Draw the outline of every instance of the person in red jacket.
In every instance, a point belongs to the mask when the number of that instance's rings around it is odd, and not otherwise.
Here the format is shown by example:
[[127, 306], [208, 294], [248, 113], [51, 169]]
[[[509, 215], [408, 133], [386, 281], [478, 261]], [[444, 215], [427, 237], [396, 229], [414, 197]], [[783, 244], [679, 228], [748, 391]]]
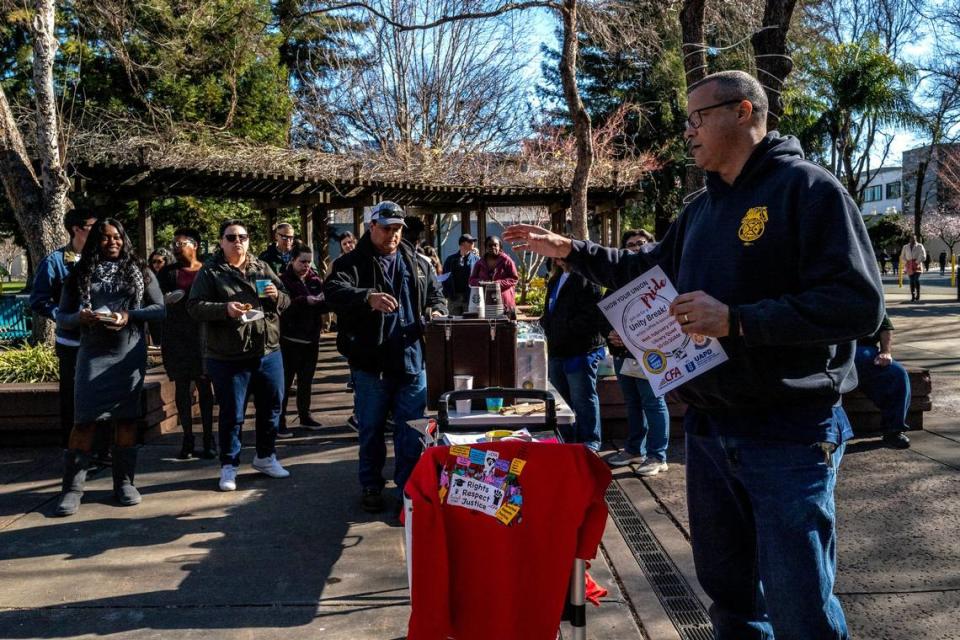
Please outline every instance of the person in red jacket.
[[277, 438], [290, 438], [294, 434], [287, 428], [286, 414], [290, 390], [295, 376], [297, 380], [297, 407], [300, 426], [313, 430], [321, 428], [322, 424], [314, 419], [310, 413], [312, 383], [317, 364], [323, 317], [327, 310], [322, 289], [323, 281], [311, 266], [313, 251], [309, 246], [300, 244], [291, 250], [291, 260], [280, 277], [291, 298], [291, 304], [280, 317], [281, 338], [280, 343], [284, 369], [284, 390], [281, 415]]
[[485, 242], [485, 252], [495, 255], [495, 261], [492, 267], [483, 259], [478, 261], [474, 266], [469, 281], [469, 286], [480, 286], [487, 282], [499, 282], [505, 312], [509, 315], [515, 314], [515, 300], [514, 289], [519, 279], [516, 265], [510, 257], [502, 251], [502, 244], [499, 236], [488, 236]]

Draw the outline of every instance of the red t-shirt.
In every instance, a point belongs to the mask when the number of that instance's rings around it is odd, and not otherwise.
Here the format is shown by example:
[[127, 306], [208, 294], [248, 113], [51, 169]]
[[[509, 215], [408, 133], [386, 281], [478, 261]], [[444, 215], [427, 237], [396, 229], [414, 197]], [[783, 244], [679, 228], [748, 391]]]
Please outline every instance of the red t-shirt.
[[604, 494], [612, 476], [607, 466], [582, 446], [508, 441], [463, 447], [434, 447], [424, 453], [406, 484], [405, 493], [412, 499], [412, 609], [407, 640], [482, 640], [518, 638], [525, 640], [555, 640], [575, 558], [594, 559], [608, 517]]

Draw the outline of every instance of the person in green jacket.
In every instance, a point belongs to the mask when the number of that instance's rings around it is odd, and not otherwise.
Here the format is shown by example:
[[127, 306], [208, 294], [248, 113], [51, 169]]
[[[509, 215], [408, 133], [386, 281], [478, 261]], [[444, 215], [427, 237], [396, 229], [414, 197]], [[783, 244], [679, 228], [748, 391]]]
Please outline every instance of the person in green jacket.
[[235, 491], [242, 442], [240, 438], [249, 390], [254, 395], [256, 410], [256, 454], [252, 468], [274, 478], [286, 478], [290, 473], [277, 461], [275, 444], [282, 403], [284, 377], [279, 342], [279, 315], [289, 306], [290, 300], [275, 272], [265, 263], [249, 253], [249, 237], [245, 224], [239, 220], [227, 220], [220, 226], [220, 249], [200, 270], [190, 291], [188, 311], [193, 318], [206, 324], [205, 362], [220, 409], [218, 422], [221, 468], [219, 488], [224, 491]]

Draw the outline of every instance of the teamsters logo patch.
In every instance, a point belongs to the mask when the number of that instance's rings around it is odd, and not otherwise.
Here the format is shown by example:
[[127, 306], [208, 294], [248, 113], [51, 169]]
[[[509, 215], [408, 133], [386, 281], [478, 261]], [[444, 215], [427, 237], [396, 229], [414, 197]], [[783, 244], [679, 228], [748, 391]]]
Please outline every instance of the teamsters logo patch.
[[761, 237], [765, 230], [765, 224], [768, 220], [768, 210], [766, 206], [750, 208], [742, 218], [740, 227], [738, 232], [738, 236], [745, 244], [749, 244], [755, 241]]

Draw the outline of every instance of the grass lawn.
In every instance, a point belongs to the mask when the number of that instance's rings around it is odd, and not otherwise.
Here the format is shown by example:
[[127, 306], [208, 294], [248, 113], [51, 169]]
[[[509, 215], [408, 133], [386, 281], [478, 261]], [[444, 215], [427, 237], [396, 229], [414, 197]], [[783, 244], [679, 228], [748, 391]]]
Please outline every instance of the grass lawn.
[[19, 281], [15, 280], [11, 282], [3, 281], [0, 285], [0, 292], [5, 294], [14, 293], [18, 293], [22, 290], [26, 283], [25, 281]]

